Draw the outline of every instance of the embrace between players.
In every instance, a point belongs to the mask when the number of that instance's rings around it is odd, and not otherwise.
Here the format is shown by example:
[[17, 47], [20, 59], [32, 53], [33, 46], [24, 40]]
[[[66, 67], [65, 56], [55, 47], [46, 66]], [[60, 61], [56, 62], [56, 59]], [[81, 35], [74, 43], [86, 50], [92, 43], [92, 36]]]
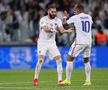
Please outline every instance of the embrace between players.
[[37, 42], [38, 57], [38, 61], [35, 69], [35, 73], [33, 83], [35, 86], [38, 85], [38, 79], [42, 64], [44, 60], [45, 54], [47, 53], [49, 57], [54, 58], [56, 61], [57, 66], [58, 80], [58, 85], [70, 85], [71, 83], [71, 73], [73, 69], [73, 61], [75, 57], [77, 57], [80, 52], [84, 52], [83, 53], [85, 68], [86, 79], [84, 85], [91, 85], [90, 78], [91, 68], [89, 60], [90, 56], [91, 46], [91, 40], [92, 42], [91, 36], [91, 32], [92, 22], [93, 24], [92, 19], [90, 15], [84, 13], [84, 7], [80, 4], [76, 4], [74, 7], [74, 9], [75, 15], [71, 17], [67, 20], [68, 19], [64, 18], [64, 23], [69, 24], [73, 23], [75, 27], [76, 38], [75, 39], [74, 43], [72, 44], [67, 57], [66, 75], [66, 78], [63, 82], [62, 79], [62, 61], [60, 53], [56, 44], [55, 37], [55, 36], [58, 31], [62, 33], [70, 33], [74, 31], [70, 28], [66, 30], [63, 28], [62, 21], [58, 18], [56, 16], [56, 7], [52, 6], [49, 6], [48, 11], [48, 15], [41, 18], [39, 24], [40, 31], [39, 35], [38, 44]]

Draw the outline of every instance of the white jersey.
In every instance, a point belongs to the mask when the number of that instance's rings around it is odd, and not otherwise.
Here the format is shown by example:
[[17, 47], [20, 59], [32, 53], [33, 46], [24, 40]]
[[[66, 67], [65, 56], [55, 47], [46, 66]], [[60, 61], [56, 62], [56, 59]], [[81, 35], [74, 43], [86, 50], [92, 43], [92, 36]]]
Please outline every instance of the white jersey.
[[48, 28], [52, 28], [53, 29], [58, 30], [58, 28], [62, 26], [62, 22], [59, 18], [55, 17], [54, 19], [49, 19], [49, 17], [47, 16], [45, 16], [41, 18], [40, 21], [39, 26], [40, 30], [39, 39], [40, 42], [52, 42], [50, 43], [55, 42], [55, 37], [56, 33], [54, 32], [46, 32], [41, 28], [44, 26], [48, 26]]
[[84, 13], [80, 13], [80, 14], [73, 16], [67, 20], [68, 25], [69, 24], [74, 23], [76, 31], [76, 36], [75, 43], [78, 44], [91, 44], [92, 40], [91, 42], [91, 31], [92, 23], [93, 23], [92, 19], [90, 15]]

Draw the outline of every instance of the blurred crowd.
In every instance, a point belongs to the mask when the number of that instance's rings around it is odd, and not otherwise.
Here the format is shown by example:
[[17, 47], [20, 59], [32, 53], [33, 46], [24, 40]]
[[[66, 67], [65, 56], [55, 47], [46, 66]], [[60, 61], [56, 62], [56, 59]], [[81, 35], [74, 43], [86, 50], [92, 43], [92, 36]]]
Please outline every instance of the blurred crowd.
[[[107, 32], [108, 26], [108, 0], [0, 0], [0, 43], [7, 42], [31, 42], [35, 41], [36, 42], [38, 37], [39, 31], [38, 23], [39, 23], [40, 18], [47, 14], [47, 9], [48, 5], [53, 4], [55, 4], [57, 7], [57, 16], [62, 20], [64, 10], [66, 10], [69, 14], [71, 16], [73, 12], [73, 7], [76, 3], [80, 3], [84, 5], [85, 9], [85, 12], [89, 14], [93, 17], [93, 28], [97, 33], [98, 31], [98, 27], [99, 25], [102, 29], [100, 30], [104, 30], [104, 28]], [[70, 34], [62, 34], [64, 35], [58, 34], [57, 37], [57, 41], [58, 45], [70, 45], [72, 42], [74, 35], [74, 33]], [[94, 44], [95, 45], [97, 45], [96, 38], [95, 38], [96, 34], [94, 34], [95, 36], [93, 36]], [[107, 45], [107, 44], [108, 43], [104, 44]], [[106, 41], [107, 43], [107, 38]]]

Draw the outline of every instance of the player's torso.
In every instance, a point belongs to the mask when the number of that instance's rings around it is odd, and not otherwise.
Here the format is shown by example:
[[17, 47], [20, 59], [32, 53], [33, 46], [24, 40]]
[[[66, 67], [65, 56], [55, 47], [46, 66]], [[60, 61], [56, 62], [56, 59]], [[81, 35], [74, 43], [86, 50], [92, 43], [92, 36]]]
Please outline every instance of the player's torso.
[[79, 44], [91, 44], [91, 29], [92, 21], [90, 16], [86, 14], [82, 13], [76, 16], [76, 20], [74, 24], [76, 29], [76, 43]]
[[[57, 33], [53, 32], [46, 32], [43, 30], [42, 29], [40, 26], [40, 31], [39, 38], [41, 41], [52, 42], [56, 41], [55, 40], [55, 34]], [[57, 23], [58, 19], [58, 18], [53, 19], [49, 19], [48, 16], [44, 16], [43, 18], [43, 22], [49, 27], [47, 28], [51, 28], [57, 30], [58, 26], [58, 21]]]

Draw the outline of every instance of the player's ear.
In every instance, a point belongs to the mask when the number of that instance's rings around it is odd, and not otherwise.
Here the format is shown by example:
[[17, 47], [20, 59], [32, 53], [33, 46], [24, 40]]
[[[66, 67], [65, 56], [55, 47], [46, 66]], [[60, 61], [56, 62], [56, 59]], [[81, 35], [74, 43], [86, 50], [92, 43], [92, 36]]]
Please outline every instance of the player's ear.
[[49, 8], [47, 12], [49, 15], [50, 10]]

